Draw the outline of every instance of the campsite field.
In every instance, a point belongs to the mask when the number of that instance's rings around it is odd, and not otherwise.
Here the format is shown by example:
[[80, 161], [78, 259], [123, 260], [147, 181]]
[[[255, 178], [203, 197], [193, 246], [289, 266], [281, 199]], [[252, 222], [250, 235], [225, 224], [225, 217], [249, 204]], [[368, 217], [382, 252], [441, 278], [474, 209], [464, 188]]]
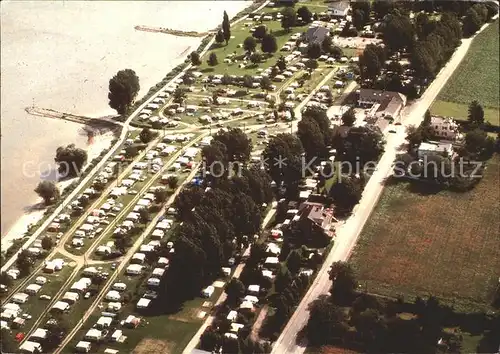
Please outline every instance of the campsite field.
[[496, 156], [490, 160], [483, 180], [471, 191], [464, 193], [455, 193], [444, 191], [434, 194], [422, 194], [407, 182], [402, 181], [391, 183], [386, 187], [380, 201], [365, 228], [351, 258], [361, 285], [369, 292], [393, 297], [400, 294], [410, 301], [415, 295], [426, 296], [432, 294], [455, 306], [457, 310], [468, 311], [475, 309], [486, 309], [491, 300], [491, 296], [498, 281], [497, 271], [500, 267], [500, 240], [499, 236], [500, 222], [500, 201], [498, 197], [498, 184], [500, 173], [500, 158]]
[[480, 102], [485, 109], [485, 119], [495, 125], [499, 125], [499, 82], [498, 78], [499, 72], [499, 21], [498, 19], [474, 39], [468, 53], [458, 68], [440, 93], [436, 101], [431, 108], [432, 113], [440, 115], [449, 116], [465, 119], [467, 118], [467, 106], [471, 101], [476, 100]]

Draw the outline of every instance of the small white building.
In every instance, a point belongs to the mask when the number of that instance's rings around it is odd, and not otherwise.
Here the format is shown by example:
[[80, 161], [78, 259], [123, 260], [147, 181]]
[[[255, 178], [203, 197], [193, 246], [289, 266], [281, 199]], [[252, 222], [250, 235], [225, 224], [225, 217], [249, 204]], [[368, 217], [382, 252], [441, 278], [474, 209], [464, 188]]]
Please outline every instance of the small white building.
[[157, 287], [160, 285], [160, 279], [158, 278], [152, 277], [147, 280], [147, 284], [148, 286]]
[[136, 253], [132, 256], [131, 263], [139, 264], [143, 264], [146, 258], [146, 255], [143, 253]]
[[145, 309], [149, 307], [151, 301], [150, 299], [142, 298], [137, 302], [136, 308], [137, 307], [139, 309]]
[[432, 116], [431, 118], [430, 127], [434, 136], [437, 138], [441, 138], [447, 140], [454, 141], [460, 137], [459, 129], [458, 125], [453, 118], [449, 117]]
[[165, 272], [165, 269], [163, 268], [155, 268], [152, 273], [153, 276], [156, 277], [161, 278]]
[[212, 286], [209, 286], [202, 290], [202, 291], [201, 295], [206, 298], [210, 298], [213, 294], [215, 290], [216, 289]]
[[105, 299], [109, 301], [120, 301], [121, 297], [120, 293], [119, 292], [115, 290], [111, 290], [106, 294]]
[[142, 266], [138, 264], [130, 264], [126, 269], [126, 274], [129, 275], [138, 275], [142, 273], [143, 266]]
[[112, 318], [110, 317], [101, 316], [98, 321], [97, 320], [96, 327], [99, 329], [104, 329], [109, 328], [112, 322]]
[[250, 294], [254, 295], [258, 295], [260, 291], [260, 286], [258, 285], [249, 285], [247, 291]]
[[38, 293], [42, 286], [38, 284], [31, 284], [26, 288], [25, 292], [30, 295], [34, 295]]
[[90, 341], [99, 341], [103, 338], [102, 331], [92, 328], [86, 333], [85, 338], [86, 339]]
[[75, 351], [85, 353], [89, 353], [91, 349], [91, 343], [87, 341], [79, 341], [75, 347]]
[[25, 341], [19, 348], [20, 351], [24, 353], [42, 353], [42, 348], [41, 344], [35, 342], [29, 341]]
[[17, 293], [12, 297], [11, 301], [18, 304], [23, 304], [27, 302], [29, 298], [29, 295], [25, 293]]

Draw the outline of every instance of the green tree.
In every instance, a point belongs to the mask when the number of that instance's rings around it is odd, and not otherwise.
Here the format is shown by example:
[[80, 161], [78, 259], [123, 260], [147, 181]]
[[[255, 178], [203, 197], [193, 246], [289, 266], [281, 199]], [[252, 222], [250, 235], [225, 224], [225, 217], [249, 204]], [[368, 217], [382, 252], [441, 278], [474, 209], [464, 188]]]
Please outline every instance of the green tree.
[[424, 139], [422, 135], [422, 129], [419, 127], [412, 126], [408, 126], [406, 130], [407, 137], [406, 138], [409, 144], [409, 148], [412, 149], [421, 144]]
[[151, 216], [149, 210], [146, 208], [141, 208], [139, 211], [139, 220], [142, 224], [146, 224], [151, 220]]
[[32, 257], [27, 250], [22, 250], [18, 255], [16, 259], [16, 265], [17, 269], [19, 269], [21, 276], [25, 276], [29, 274], [30, 274], [34, 261]]
[[280, 56], [276, 63], [276, 67], [281, 71], [283, 71], [285, 70], [287, 65], [286, 64], [285, 58], [282, 56]]
[[345, 262], [335, 262], [332, 266], [330, 272], [330, 279], [333, 283], [330, 291], [332, 299], [335, 303], [342, 304], [346, 304], [351, 300], [354, 293], [357, 288], [357, 282], [352, 266]]
[[231, 36], [230, 25], [229, 18], [225, 10], [223, 16], [222, 29], [223, 33], [226, 44], [227, 44]]
[[43, 249], [48, 251], [49, 250], [53, 248], [54, 243], [51, 237], [47, 235], [42, 239], [41, 244]]
[[412, 45], [414, 38], [414, 28], [412, 24], [407, 16], [399, 15], [392, 15], [388, 21], [387, 21], [383, 31], [384, 35], [383, 39], [385, 44], [389, 49], [391, 51], [398, 51], [403, 49], [408, 48]]
[[361, 75], [364, 79], [374, 79], [380, 75], [381, 70], [383, 66], [383, 63], [381, 63], [377, 54], [372, 47], [366, 47], [359, 59], [359, 64]]
[[114, 239], [114, 244], [115, 248], [123, 254], [126, 252], [127, 244], [127, 239], [122, 234]]
[[481, 27], [483, 23], [481, 16], [479, 15], [475, 9], [471, 8], [467, 11], [467, 13], [463, 21], [463, 32], [466, 37], [471, 36], [478, 31]]
[[218, 59], [216, 53], [212, 52], [212, 54], [211, 52], [207, 61], [208, 65], [210, 66], [214, 66], [218, 65]]
[[174, 92], [173, 99], [175, 103], [182, 104], [186, 98], [186, 89], [181, 87], [177, 87]]
[[262, 56], [261, 54], [257, 52], [253, 52], [250, 56], [250, 60], [253, 64], [257, 64], [261, 62], [262, 58]]
[[131, 145], [132, 146], [127, 146], [125, 149], [125, 157], [129, 158], [133, 158], [138, 155], [138, 150], [137, 146]]
[[228, 160], [231, 161], [245, 162], [249, 160], [252, 149], [252, 143], [246, 134], [241, 129], [237, 128], [233, 128], [227, 131], [220, 131], [214, 136], [213, 141], [217, 141], [225, 145], [227, 153]]
[[276, 38], [273, 34], [266, 34], [262, 36], [261, 47], [262, 52], [270, 54], [275, 53], [278, 49]]
[[237, 304], [245, 294], [245, 286], [240, 280], [236, 278], [232, 278], [230, 282], [226, 284], [225, 291], [227, 295], [227, 301], [232, 304]]
[[155, 201], [159, 203], [165, 203], [168, 197], [168, 192], [163, 188], [158, 188], [154, 191]]
[[297, 16], [294, 10], [290, 7], [286, 7], [282, 12], [282, 16], [281, 23], [282, 28], [289, 32], [291, 28], [295, 26], [297, 22]]
[[288, 256], [286, 262], [287, 267], [290, 271], [293, 274], [297, 274], [300, 269], [302, 262], [302, 258], [301, 254], [299, 250], [293, 250]]
[[1, 339], [0, 343], [1, 353], [14, 353], [19, 350], [18, 349], [18, 344], [10, 330], [6, 328], [2, 328], [1, 331]]
[[146, 144], [150, 142], [154, 139], [155, 134], [148, 128], [143, 128], [139, 135], [139, 137], [142, 143]]
[[252, 34], [253, 36], [254, 37], [260, 40], [262, 40], [267, 33], [267, 28], [265, 25], [261, 25], [256, 27]]
[[352, 13], [352, 23], [354, 27], [358, 30], [361, 30], [365, 24], [367, 19], [367, 17], [363, 10], [359, 9], [355, 9]]
[[222, 338], [221, 336], [215, 328], [211, 326], [209, 326], [200, 337], [200, 348], [205, 351], [212, 353], [213, 352], [217, 352], [217, 350], [222, 344]]
[[263, 89], [267, 91], [271, 90], [271, 87], [272, 83], [270, 78], [264, 75], [260, 83], [262, 89]]
[[322, 345], [333, 344], [343, 341], [344, 338], [348, 331], [347, 319], [344, 311], [332, 303], [328, 297], [323, 295], [312, 303], [309, 308], [310, 314], [306, 329], [306, 334], [310, 345], [317, 347]]
[[216, 34], [215, 39], [216, 43], [221, 44], [225, 41], [225, 39], [224, 34], [222, 30], [218, 30]]
[[311, 118], [306, 116], [298, 123], [298, 127], [297, 134], [304, 148], [306, 155], [307, 159], [312, 159], [316, 157], [322, 157], [326, 156], [327, 150], [323, 133], [315, 120]]
[[199, 54], [195, 51], [193, 51], [190, 55], [191, 64], [194, 66], [198, 66], [201, 65], [201, 62]]
[[312, 12], [305, 6], [301, 6], [297, 11], [297, 12], [298, 17], [302, 17], [301, 18], [304, 23], [311, 23], [313, 19], [311, 18], [313, 17]]
[[[4, 285], [8, 287], [12, 285], [13, 281], [11, 277], [6, 273], [5, 272], [1, 272], [0, 275], [0, 284]], [[3, 265], [3, 262], [2, 263]]]
[[58, 170], [60, 177], [72, 177], [79, 176], [81, 172], [84, 165], [87, 161], [88, 156], [86, 151], [80, 148], [78, 148], [73, 144], [68, 144], [70, 145], [58, 147], [56, 151], [55, 161], [58, 165]]
[[45, 204], [48, 205], [55, 201], [59, 199], [60, 195], [59, 189], [57, 187], [54, 182], [50, 181], [41, 181], [38, 185], [34, 191], [43, 199]]
[[469, 104], [468, 111], [468, 120], [472, 125], [477, 126], [482, 125], [484, 122], [484, 112], [483, 108], [480, 103], [476, 100], [474, 100]]
[[345, 126], [352, 127], [356, 121], [356, 118], [354, 108], [350, 107], [347, 111], [343, 113], [342, 118], [341, 116], [342, 124]]
[[317, 60], [313, 59], [309, 59], [305, 64], [308, 69], [312, 71], [318, 68], [319, 64], [318, 64]]
[[331, 186], [329, 193], [330, 197], [332, 198], [337, 208], [339, 213], [350, 213], [354, 207], [358, 203], [361, 198], [362, 192], [364, 187], [363, 182], [361, 179], [354, 176], [339, 176], [338, 181]]
[[108, 96], [109, 102], [109, 106], [114, 109], [120, 114], [125, 114], [128, 108], [133, 102], [140, 90], [139, 79], [135, 72], [129, 68], [118, 72], [109, 82], [109, 91]]
[[318, 59], [321, 55], [321, 45], [317, 43], [310, 43], [307, 48], [307, 56], [312, 59]]
[[176, 176], [174, 175], [167, 177], [167, 184], [172, 190], [176, 188], [177, 188], [179, 180], [180, 179]]
[[243, 46], [244, 50], [248, 52], [249, 53], [251, 53], [255, 51], [257, 43], [254, 37], [250, 36], [244, 39]]

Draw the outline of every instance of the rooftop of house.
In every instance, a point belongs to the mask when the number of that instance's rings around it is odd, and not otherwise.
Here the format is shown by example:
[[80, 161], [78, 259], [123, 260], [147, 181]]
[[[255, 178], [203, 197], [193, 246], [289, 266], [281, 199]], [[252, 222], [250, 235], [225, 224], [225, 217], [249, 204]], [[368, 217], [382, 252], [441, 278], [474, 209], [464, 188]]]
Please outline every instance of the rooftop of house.
[[345, 1], [337, 1], [335, 2], [329, 3], [328, 6], [330, 10], [334, 10], [343, 12], [349, 8], [349, 2]]
[[453, 118], [449, 117], [435, 116], [431, 116], [431, 125], [441, 125], [445, 124], [450, 125], [458, 125]]
[[434, 142], [430, 141], [431, 142], [422, 142], [417, 150], [422, 151], [444, 152], [448, 152], [452, 150], [453, 146], [451, 143]]
[[383, 102], [387, 101], [386, 106], [393, 100], [396, 102], [402, 103], [404, 106], [406, 103], [406, 96], [398, 92], [369, 89], [363, 89], [363, 88], [359, 90], [359, 100], [364, 101], [379, 101], [383, 98]]
[[305, 36], [306, 37], [306, 41], [310, 43], [321, 43], [324, 39], [326, 37], [329, 35], [329, 29], [320, 26], [318, 27], [313, 27], [308, 29]]
[[324, 205], [320, 203], [309, 202], [305, 202], [300, 206], [298, 214], [301, 216], [301, 219], [307, 219], [312, 221], [323, 229], [325, 230], [329, 229], [331, 221], [334, 220], [333, 214], [331, 209], [327, 209]]

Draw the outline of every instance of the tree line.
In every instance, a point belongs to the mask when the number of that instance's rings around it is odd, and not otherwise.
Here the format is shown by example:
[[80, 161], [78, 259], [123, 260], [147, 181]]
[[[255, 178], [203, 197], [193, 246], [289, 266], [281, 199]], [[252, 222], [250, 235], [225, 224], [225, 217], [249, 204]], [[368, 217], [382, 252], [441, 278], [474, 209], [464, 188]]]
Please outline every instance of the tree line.
[[[228, 177], [229, 164], [234, 161], [247, 162], [251, 152], [251, 142], [241, 130], [236, 128], [225, 132], [220, 132], [215, 135], [211, 145], [203, 148], [202, 155], [208, 167], [214, 161], [222, 162], [224, 170], [221, 174], [204, 171], [204, 186], [192, 185], [184, 188], [176, 198], [174, 204], [177, 211], [177, 218], [183, 222], [174, 232], [175, 252], [171, 258], [169, 271], [164, 275], [160, 292], [161, 304], [168, 311], [176, 311], [185, 300], [198, 295], [202, 288], [210, 283], [221, 274], [221, 268], [233, 255], [238, 254], [252, 242], [254, 235], [260, 232], [262, 218], [261, 205], [272, 200], [271, 180], [267, 174], [258, 168], [247, 167], [243, 164], [237, 176]], [[187, 283], [184, 279], [191, 279]]]
[[[482, 178], [487, 161], [500, 146], [500, 135], [496, 140], [486, 133], [484, 119], [484, 111], [482, 107], [476, 100], [469, 105], [467, 127], [463, 141], [456, 151], [456, 157], [435, 155], [427, 156], [425, 165], [414, 162], [418, 161], [417, 150], [421, 143], [432, 140], [435, 136], [431, 127], [431, 113], [427, 111], [421, 124], [417, 127], [411, 126], [407, 128], [408, 153], [398, 155], [395, 165], [395, 172], [399, 174], [401, 170], [408, 171], [426, 181], [431, 182], [444, 188], [450, 188], [457, 191], [467, 191], [474, 187]], [[426, 173], [422, 172], [426, 168]]]
[[314, 301], [310, 307], [310, 316], [304, 332], [311, 346], [316, 347], [332, 345], [350, 348], [360, 352], [421, 353], [427, 352], [458, 353], [462, 350], [462, 335], [460, 329], [453, 331], [445, 330], [445, 327], [466, 327], [475, 326], [476, 330], [484, 332], [489, 342], [480, 343], [481, 352], [496, 350], [491, 331], [499, 328], [498, 315], [496, 321], [489, 321], [483, 313], [481, 320], [476, 314], [466, 315], [459, 315], [454, 312], [453, 308], [442, 304], [437, 298], [431, 295], [426, 299], [417, 296], [413, 302], [407, 302], [402, 296], [392, 299], [378, 297], [361, 290], [354, 270], [351, 265], [343, 262], [335, 262], [330, 271], [330, 278], [333, 282], [329, 295], [325, 295]]

